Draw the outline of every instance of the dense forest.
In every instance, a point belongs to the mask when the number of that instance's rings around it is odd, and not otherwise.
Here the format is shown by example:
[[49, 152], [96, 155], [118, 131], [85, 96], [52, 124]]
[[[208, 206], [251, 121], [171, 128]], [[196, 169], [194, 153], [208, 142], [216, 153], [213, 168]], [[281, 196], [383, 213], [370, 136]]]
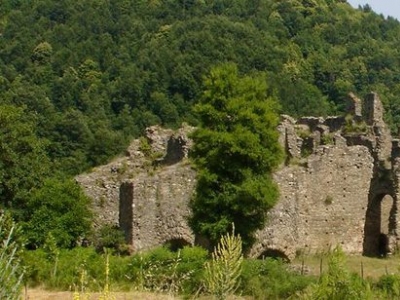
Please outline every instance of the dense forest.
[[[368, 5], [355, 10], [345, 0], [154, 0], [120, 1], [98, 0], [3, 0], [0, 9], [0, 206], [11, 207], [17, 219], [27, 223], [25, 227], [31, 239], [33, 248], [44, 242], [43, 229], [35, 227], [41, 222], [32, 222], [32, 214], [38, 215], [38, 219], [59, 227], [57, 232], [72, 230], [57, 243], [61, 245], [72, 245], [73, 236], [78, 236], [86, 229], [72, 225], [75, 217], [90, 214], [82, 208], [87, 200], [65, 179], [105, 162], [122, 151], [132, 138], [139, 136], [146, 126], [157, 124], [173, 128], [186, 121], [194, 125], [199, 123], [192, 109], [202, 94], [204, 77], [214, 66], [227, 62], [236, 63], [240, 75], [264, 74], [270, 94], [279, 100], [280, 112], [295, 116], [343, 114], [346, 94], [351, 91], [361, 96], [372, 90], [380, 94], [386, 108], [386, 119], [394, 130], [400, 123], [400, 23], [396, 19], [375, 14]], [[64, 195], [56, 201], [51, 200], [51, 195]], [[80, 212], [67, 217], [65, 213], [75, 210]], [[81, 199], [81, 207], [70, 199]]]

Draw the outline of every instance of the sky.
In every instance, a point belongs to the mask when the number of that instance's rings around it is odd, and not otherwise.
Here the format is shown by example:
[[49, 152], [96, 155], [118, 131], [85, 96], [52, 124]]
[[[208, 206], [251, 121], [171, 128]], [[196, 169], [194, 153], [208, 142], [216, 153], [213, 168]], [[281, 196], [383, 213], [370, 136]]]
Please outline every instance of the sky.
[[353, 7], [358, 8], [358, 5], [362, 5], [369, 4], [369, 5], [373, 10], [379, 14], [381, 14], [381, 13], [386, 16], [390, 15], [391, 16], [396, 18], [400, 21], [400, 0], [347, 0], [347, 2], [351, 4]]

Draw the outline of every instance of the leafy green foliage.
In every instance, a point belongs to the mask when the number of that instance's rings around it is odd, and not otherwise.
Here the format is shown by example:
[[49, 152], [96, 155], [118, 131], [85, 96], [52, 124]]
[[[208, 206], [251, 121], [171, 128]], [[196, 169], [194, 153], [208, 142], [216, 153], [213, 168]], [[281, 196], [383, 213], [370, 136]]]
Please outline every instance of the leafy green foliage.
[[117, 226], [109, 224], [105, 224], [99, 228], [97, 233], [94, 239], [94, 243], [97, 251], [102, 253], [105, 249], [109, 249], [112, 251], [114, 251], [119, 254], [129, 254], [129, 249], [126, 244], [124, 235], [121, 229]]
[[[264, 259], [245, 259], [243, 263], [243, 270], [241, 276], [241, 284], [240, 289], [244, 295], [248, 295], [257, 299], [287, 299], [303, 290], [316, 280], [310, 276], [303, 276], [290, 270], [288, 264], [286, 264], [280, 260], [269, 258]], [[297, 299], [295, 296], [293, 299]]]
[[[38, 249], [34, 251], [25, 251], [23, 258], [24, 265], [28, 266], [27, 271], [27, 281], [30, 286], [43, 285], [48, 288], [56, 288], [66, 290], [70, 289], [73, 286], [79, 286], [79, 274], [81, 270], [86, 270], [90, 279], [88, 284], [90, 289], [97, 290], [98, 286], [103, 286], [105, 279], [103, 273], [103, 266], [104, 264], [102, 256], [96, 253], [95, 249], [91, 248], [84, 248], [78, 247], [71, 250], [61, 249], [58, 258], [58, 272], [54, 273], [54, 259], [48, 255], [48, 252], [42, 249]], [[118, 262], [121, 263], [122, 259]]]
[[398, 274], [392, 274], [388, 275], [385, 275], [381, 277], [375, 285], [378, 289], [382, 291], [382, 295], [387, 299], [395, 299], [400, 297], [400, 275]]
[[48, 175], [49, 161], [45, 151], [46, 142], [39, 138], [36, 132], [36, 123], [35, 116], [27, 111], [26, 108], [18, 107], [11, 105], [0, 105], [0, 185], [0, 206], [5, 206], [16, 210], [24, 208], [30, 191], [34, 188], [40, 186], [43, 176]]
[[78, 185], [71, 180], [62, 181], [57, 179], [47, 179], [44, 184], [43, 187], [35, 191], [32, 195], [27, 205], [25, 212], [25, 221], [23, 224], [24, 232], [27, 239], [27, 246], [31, 248], [36, 248], [44, 245], [49, 233], [56, 241], [56, 246], [68, 248], [75, 246], [78, 241], [88, 235], [91, 227], [91, 212], [88, 207], [89, 200]]
[[232, 223], [236, 224], [237, 232], [242, 236], [245, 246], [249, 246], [252, 241], [254, 231], [262, 227], [264, 223], [267, 210], [273, 206], [278, 196], [278, 192], [270, 176], [271, 171], [278, 165], [282, 157], [282, 152], [278, 143], [278, 135], [276, 128], [278, 123], [277, 104], [273, 98], [267, 95], [267, 88], [264, 77], [260, 74], [253, 76], [240, 77], [236, 67], [232, 64], [226, 64], [221, 67], [213, 69], [205, 82], [204, 95], [196, 108], [200, 121], [200, 126], [193, 134], [194, 146], [191, 152], [191, 156], [198, 170], [198, 182], [195, 195], [191, 203], [192, 215], [190, 223], [195, 232], [206, 236], [213, 242], [218, 241], [219, 237], [229, 231]]
[[16, 235], [20, 233], [17, 227], [11, 219], [9, 215], [2, 213], [0, 216], [0, 284], [0, 299], [12, 300], [17, 299], [20, 297], [22, 289], [24, 271], [21, 265], [19, 257], [19, 253], [21, 246], [18, 242]]
[[[191, 269], [187, 269], [187, 266], [191, 266], [189, 262], [193, 258], [197, 260], [196, 256], [186, 257], [186, 267], [181, 265], [182, 258], [180, 252], [175, 253], [163, 247], [153, 250], [143, 255], [138, 255], [134, 256], [131, 262], [132, 269], [130, 271], [131, 276], [135, 279], [135, 285], [141, 290], [160, 292], [171, 294], [194, 292], [187, 289], [193, 287], [193, 274], [197, 272], [201, 272], [201, 268], [197, 271]], [[203, 260], [200, 255], [199, 259]]]

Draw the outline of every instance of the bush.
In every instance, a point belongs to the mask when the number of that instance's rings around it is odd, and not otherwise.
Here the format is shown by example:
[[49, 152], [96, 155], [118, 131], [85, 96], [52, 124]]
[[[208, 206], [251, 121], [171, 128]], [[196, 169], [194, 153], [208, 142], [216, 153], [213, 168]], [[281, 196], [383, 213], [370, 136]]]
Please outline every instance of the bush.
[[54, 288], [64, 290], [70, 290], [75, 286], [79, 285], [80, 274], [84, 269], [87, 273], [88, 281], [88, 287], [93, 290], [98, 290], [103, 284], [104, 280], [103, 276], [104, 270], [103, 264], [104, 259], [101, 255], [97, 254], [94, 248], [79, 248], [81, 247], [70, 250], [64, 249], [60, 250], [57, 259], [57, 272], [54, 272], [55, 262], [53, 258], [49, 257], [48, 253], [44, 249], [39, 249], [32, 251], [26, 251], [24, 254], [24, 262], [28, 267], [28, 285], [43, 285], [47, 288]]
[[399, 274], [395, 274], [393, 275], [385, 275], [379, 278], [378, 282], [377, 282], [374, 287], [379, 291], [383, 291], [381, 292], [389, 299], [396, 299], [400, 298], [400, 276]]
[[204, 275], [204, 265], [208, 258], [208, 251], [201, 247], [185, 247], [180, 251], [181, 256], [181, 260], [178, 266], [177, 271], [181, 274], [190, 275], [188, 279], [184, 281], [182, 286], [182, 290], [184, 294], [194, 294], [202, 288], [202, 283]]
[[131, 258], [129, 274], [127, 274], [137, 288], [143, 290], [150, 291], [163, 292], [171, 294], [183, 293], [190, 294], [199, 289], [203, 264], [206, 259], [207, 252], [200, 248], [190, 248], [186, 247], [177, 252], [173, 252], [164, 247], [160, 247], [149, 252], [136, 255]]
[[129, 246], [126, 244], [124, 234], [118, 226], [110, 224], [105, 224], [99, 229], [97, 233], [94, 241], [95, 247], [98, 252], [102, 252], [106, 249], [110, 249], [117, 254], [122, 254], [126, 255], [129, 254]]
[[33, 191], [25, 210], [25, 218], [26, 222], [23, 223], [23, 229], [30, 249], [35, 249], [43, 246], [50, 233], [55, 239], [57, 246], [65, 248], [71, 248], [77, 245], [77, 241], [87, 236], [91, 229], [91, 223], [92, 213], [89, 208], [90, 200], [83, 192], [79, 185], [71, 180], [48, 179], [40, 189]]
[[302, 276], [287, 269], [287, 265], [280, 260], [269, 258], [261, 260], [257, 259], [248, 259], [244, 260], [243, 269], [241, 277], [241, 283], [240, 290], [243, 294], [251, 296], [257, 299], [285, 299], [295, 294], [296, 292], [304, 290], [314, 279], [311, 277]]

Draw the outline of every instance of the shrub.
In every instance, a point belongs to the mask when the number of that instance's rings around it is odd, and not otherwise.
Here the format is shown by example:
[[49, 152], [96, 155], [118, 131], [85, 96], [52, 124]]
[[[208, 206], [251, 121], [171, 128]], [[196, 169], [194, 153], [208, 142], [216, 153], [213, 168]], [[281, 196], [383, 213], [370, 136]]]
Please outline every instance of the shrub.
[[322, 135], [321, 139], [321, 143], [324, 145], [333, 145], [334, 143], [334, 139], [333, 134], [329, 133]]
[[129, 246], [126, 244], [124, 235], [122, 231], [118, 226], [110, 224], [104, 224], [98, 231], [95, 237], [94, 243], [95, 247], [98, 252], [103, 252], [107, 248], [118, 254], [129, 254]]
[[63, 249], [59, 252], [57, 263], [58, 272], [54, 275], [54, 263], [53, 258], [49, 257], [48, 252], [42, 249], [38, 249], [33, 251], [26, 251], [24, 254], [24, 264], [28, 266], [28, 272], [27, 276], [28, 284], [32, 285], [36, 285], [40, 284], [47, 288], [55, 288], [65, 290], [70, 290], [75, 286], [79, 286], [79, 280], [80, 274], [83, 269], [86, 270], [88, 277], [88, 287], [93, 290], [98, 290], [99, 286], [104, 282], [102, 264], [103, 258], [98, 254], [96, 252], [94, 248], [83, 248], [79, 247], [71, 250]]
[[378, 282], [374, 285], [378, 290], [382, 291], [386, 298], [393, 299], [399, 299], [400, 297], [400, 276], [399, 274], [396, 274], [392, 275], [385, 275], [379, 278]]
[[31, 249], [35, 249], [44, 245], [49, 234], [53, 236], [58, 247], [69, 248], [76, 246], [77, 241], [88, 235], [91, 229], [91, 223], [92, 213], [89, 208], [90, 200], [83, 192], [80, 186], [71, 180], [48, 179], [40, 189], [33, 191], [24, 211], [25, 215], [25, 222], [23, 224], [24, 233], [27, 238], [27, 246]]
[[129, 277], [134, 283], [139, 290], [162, 292], [171, 294], [184, 293], [191, 293], [196, 287], [196, 280], [194, 276], [199, 271], [195, 272], [190, 268], [195, 265], [202, 267], [202, 264], [197, 260], [203, 261], [205, 256], [204, 252], [198, 251], [197, 255], [194, 250], [192, 254], [191, 251], [185, 249], [181, 251], [184, 253], [184, 259], [179, 251], [175, 253], [164, 247], [161, 247], [140, 255], [136, 255], [131, 259]]
[[202, 288], [202, 282], [204, 274], [204, 265], [208, 258], [208, 251], [201, 247], [185, 247], [180, 251], [181, 259], [180, 263], [177, 268], [177, 272], [180, 274], [185, 274], [187, 278], [182, 284], [182, 292], [185, 294], [194, 294]]
[[295, 294], [296, 292], [304, 290], [315, 278], [300, 275], [287, 269], [287, 265], [280, 260], [269, 258], [261, 260], [259, 259], [248, 259], [244, 260], [243, 269], [241, 276], [241, 284], [240, 289], [243, 294], [251, 296], [257, 299], [285, 299]]

